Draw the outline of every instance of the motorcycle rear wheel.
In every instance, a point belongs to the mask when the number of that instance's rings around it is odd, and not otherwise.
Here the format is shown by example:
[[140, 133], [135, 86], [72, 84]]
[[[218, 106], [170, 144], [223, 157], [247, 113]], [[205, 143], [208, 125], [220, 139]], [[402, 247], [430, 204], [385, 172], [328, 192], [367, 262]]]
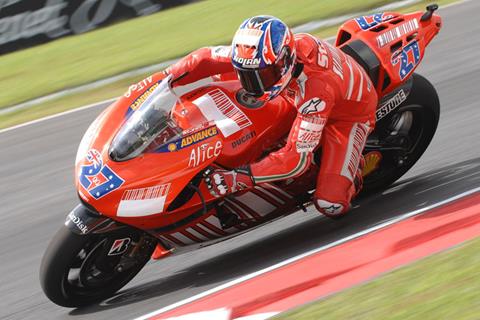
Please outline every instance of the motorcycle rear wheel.
[[[438, 125], [440, 114], [440, 104], [437, 92], [431, 83], [424, 77], [415, 73], [413, 76], [413, 82], [410, 94], [406, 100], [393, 112], [384, 119], [381, 122], [370, 136], [363, 154], [367, 154], [372, 151], [379, 151], [382, 155], [382, 159], [378, 168], [369, 175], [364, 178], [364, 187], [361, 195], [365, 195], [383, 190], [404, 175], [407, 171], [411, 169], [424, 153], [429, 145], [436, 131]], [[407, 131], [403, 136], [399, 135], [395, 138], [393, 129], [400, 121], [411, 122], [410, 126]], [[388, 139], [396, 140], [405, 142], [398, 143], [398, 150], [387, 150], [386, 143]], [[372, 138], [380, 141], [380, 147], [371, 142]], [[387, 144], [394, 149], [395, 143]]]
[[133, 259], [122, 271], [119, 264], [125, 262], [125, 256], [131, 248], [127, 249], [124, 255], [108, 256], [107, 254], [113, 240], [128, 236], [132, 239], [129, 246], [139, 242], [142, 238], [142, 234], [132, 229], [129, 233], [117, 234], [95, 234], [79, 235], [74, 233], [64, 225], [57, 233], [50, 243], [42, 259], [40, 271], [40, 280], [43, 291], [52, 302], [64, 307], [80, 307], [100, 301], [112, 295], [130, 281], [143, 267], [149, 260], [155, 246], [154, 241], [142, 241], [142, 247], [137, 250]]

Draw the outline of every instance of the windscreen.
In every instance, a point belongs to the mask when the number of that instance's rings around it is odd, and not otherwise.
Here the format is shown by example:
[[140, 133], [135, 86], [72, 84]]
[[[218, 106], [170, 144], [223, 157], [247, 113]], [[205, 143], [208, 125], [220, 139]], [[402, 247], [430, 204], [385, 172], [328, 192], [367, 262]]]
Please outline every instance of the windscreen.
[[177, 101], [177, 97], [170, 89], [168, 83], [168, 78], [165, 78], [159, 85], [137, 110], [126, 120], [113, 140], [109, 152], [111, 159], [115, 161], [125, 161], [136, 157], [142, 154], [153, 142], [157, 146], [161, 146], [181, 136], [182, 130], [171, 116], [171, 111]]

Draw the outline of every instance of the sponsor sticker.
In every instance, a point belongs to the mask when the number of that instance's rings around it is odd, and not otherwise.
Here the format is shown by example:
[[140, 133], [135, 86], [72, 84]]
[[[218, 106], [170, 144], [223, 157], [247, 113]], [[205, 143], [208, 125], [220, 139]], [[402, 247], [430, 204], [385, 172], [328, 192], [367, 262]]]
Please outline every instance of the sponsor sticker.
[[132, 95], [132, 93], [141, 91], [148, 87], [153, 81], [153, 77], [151, 76], [150, 76], [145, 79], [137, 83], [130, 86], [127, 91], [124, 95], [127, 99], [128, 98]]
[[259, 29], [253, 28], [247, 28], [243, 29], [238, 29], [234, 37], [234, 40], [235, 44], [258, 48], [260, 41], [261, 38], [264, 32], [258, 28]]
[[260, 63], [260, 58], [243, 58], [236, 56], [235, 55], [233, 60], [238, 63], [243, 65], [244, 66], [258, 66]]
[[392, 29], [387, 31], [381, 35], [377, 36], [377, 45], [381, 48], [399, 39], [403, 36], [411, 32], [419, 29], [418, 19], [413, 19]]
[[83, 234], [86, 234], [88, 232], [88, 228], [85, 224], [79, 217], [74, 214], [74, 212], [70, 212], [68, 216], [68, 220], [69, 218], [78, 228]]
[[326, 123], [326, 118], [316, 117], [310, 116], [301, 121], [296, 144], [296, 148], [298, 153], [305, 152], [312, 152], [316, 148], [320, 141], [322, 131]]
[[190, 146], [195, 144], [206, 140], [217, 135], [218, 134], [218, 130], [216, 126], [212, 126], [207, 128], [196, 131], [187, 135], [159, 148], [156, 152], [173, 152]]
[[130, 244], [131, 240], [130, 238], [125, 238], [121, 239], [116, 239], [113, 243], [109, 251], [108, 255], [111, 256], [123, 254], [128, 248], [129, 244]]
[[246, 142], [250, 140], [257, 135], [255, 131], [252, 131], [241, 137], [232, 142], [232, 148], [234, 149], [238, 147]]
[[191, 152], [189, 160], [188, 167], [193, 168], [198, 166], [208, 160], [220, 155], [223, 146], [221, 141], [217, 141], [213, 147], [210, 143], [206, 143], [194, 148]]
[[224, 92], [219, 89], [215, 89], [193, 101], [194, 104], [197, 105], [204, 117], [209, 121], [213, 121], [225, 138], [235, 133], [252, 125], [251, 121], [245, 114]]
[[365, 177], [372, 173], [373, 172], [378, 169], [379, 166], [382, 159], [382, 155], [380, 152], [376, 151], [371, 151], [373, 152], [370, 152], [364, 156], [365, 164], [365, 165], [362, 172], [362, 176]]
[[317, 139], [321, 133], [326, 123], [326, 118], [313, 116], [309, 116], [311, 117], [306, 117], [301, 121], [299, 130], [298, 139], [304, 141], [313, 141]]
[[117, 216], [122, 217], [135, 217], [151, 215], [163, 212], [166, 199], [170, 188], [170, 184], [164, 184], [143, 188], [127, 190], [124, 193], [117, 209]]
[[104, 164], [100, 152], [95, 149], [90, 149], [87, 153], [85, 163], [80, 167], [79, 180], [80, 184], [93, 198], [98, 199], [112, 192], [120, 187], [125, 182], [122, 178], [114, 172], [111, 168]]
[[393, 18], [393, 15], [382, 13], [376, 13], [378, 14], [369, 15], [356, 18], [355, 20], [362, 30], [367, 30], [381, 23], [391, 19]]
[[315, 149], [318, 144], [318, 142], [305, 142], [297, 141], [296, 143], [296, 147], [297, 153], [311, 152]]
[[136, 111], [145, 101], [151, 94], [159, 85], [159, 81], [158, 83], [156, 83], [148, 89], [130, 105], [129, 110], [129, 112]]
[[208, 128], [194, 133], [189, 136], [182, 138], [180, 147], [182, 148], [186, 147], [214, 136], [218, 134], [217, 129], [214, 125], [213, 127]]
[[390, 99], [381, 106], [376, 112], [376, 121], [378, 121], [383, 118], [395, 109], [402, 103], [407, 99], [407, 95], [405, 93], [403, 89], [402, 89]]
[[420, 49], [417, 41], [415, 40], [408, 44], [399, 52], [394, 53], [392, 57], [392, 65], [400, 64], [399, 73], [400, 79], [403, 80], [409, 75], [411, 74], [420, 61], [421, 55]]

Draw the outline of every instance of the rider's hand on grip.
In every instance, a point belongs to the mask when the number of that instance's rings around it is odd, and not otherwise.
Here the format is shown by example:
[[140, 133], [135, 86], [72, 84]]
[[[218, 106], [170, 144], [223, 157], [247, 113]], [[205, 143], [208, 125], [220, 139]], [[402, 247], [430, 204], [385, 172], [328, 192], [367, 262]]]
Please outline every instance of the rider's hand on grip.
[[208, 168], [204, 173], [205, 181], [210, 192], [213, 196], [218, 197], [223, 197], [235, 192], [242, 191], [250, 188], [254, 186], [253, 179], [248, 168], [240, 168], [228, 171], [221, 169], [216, 169]]

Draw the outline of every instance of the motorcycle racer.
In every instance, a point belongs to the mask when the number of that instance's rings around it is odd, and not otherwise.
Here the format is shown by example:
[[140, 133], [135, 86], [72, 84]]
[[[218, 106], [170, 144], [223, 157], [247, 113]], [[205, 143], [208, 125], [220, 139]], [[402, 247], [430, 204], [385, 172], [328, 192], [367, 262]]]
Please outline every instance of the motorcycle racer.
[[330, 217], [340, 217], [349, 210], [351, 199], [362, 189], [362, 153], [368, 134], [373, 130], [375, 123], [375, 114], [378, 98], [368, 75], [356, 61], [333, 46], [308, 34], [294, 34], [281, 20], [270, 16], [257, 16], [246, 20], [241, 24], [232, 41], [232, 45], [198, 49], [165, 70], [166, 74], [173, 76], [172, 86], [189, 84], [204, 78], [217, 75], [226, 78], [236, 74], [246, 92], [258, 100], [268, 101], [280, 95], [296, 108], [297, 116], [292, 126], [285, 146], [255, 163], [232, 170], [215, 170], [208, 172], [206, 180], [212, 194], [219, 197], [250, 188], [257, 184], [294, 178], [306, 172], [312, 162], [315, 151], [321, 146], [321, 162], [313, 201], [319, 212]]

